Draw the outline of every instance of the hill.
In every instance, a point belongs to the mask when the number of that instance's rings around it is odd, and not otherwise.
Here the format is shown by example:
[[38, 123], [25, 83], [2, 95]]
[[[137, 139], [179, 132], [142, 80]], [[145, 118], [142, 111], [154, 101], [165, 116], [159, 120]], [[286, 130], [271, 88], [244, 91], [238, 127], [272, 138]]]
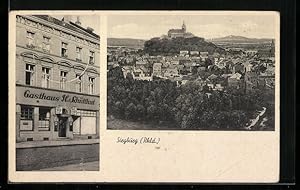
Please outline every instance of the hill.
[[145, 40], [138, 39], [124, 38], [108, 38], [107, 41], [108, 46], [120, 46], [136, 48], [143, 48], [144, 46], [144, 44]]
[[151, 55], [161, 55], [159, 54], [166, 55], [176, 54], [178, 53], [182, 50], [195, 51], [208, 52], [211, 54], [215, 52], [223, 54], [225, 51], [224, 49], [210, 42], [205, 41], [204, 38], [197, 37], [193, 37], [191, 38], [172, 38], [170, 39], [166, 38], [162, 39], [158, 38], [153, 38], [149, 40], [144, 43], [144, 52], [148, 53]]
[[228, 36], [219, 38], [215, 38], [207, 40], [208, 41], [218, 44], [219, 43], [271, 43], [272, 41], [272, 39], [262, 38], [249, 38], [241, 36], [237, 36], [232, 35]]

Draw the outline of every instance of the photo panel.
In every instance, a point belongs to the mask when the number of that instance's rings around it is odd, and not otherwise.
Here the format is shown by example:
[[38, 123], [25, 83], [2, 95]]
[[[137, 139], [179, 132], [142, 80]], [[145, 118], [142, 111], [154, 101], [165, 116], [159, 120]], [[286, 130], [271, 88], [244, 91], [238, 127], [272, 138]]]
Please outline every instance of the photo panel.
[[241, 15], [228, 13], [203, 15], [199, 14], [190, 15], [186, 13], [178, 15], [114, 15], [108, 16], [108, 44], [107, 66], [108, 72], [107, 105], [107, 129], [139, 130], [198, 130], [275, 131], [275, 54], [276, 20], [274, 15], [246, 14]]
[[16, 51], [15, 66], [15, 98], [16, 114], [15, 123], [16, 171], [99, 171], [99, 132], [100, 66], [100, 47], [99, 24], [99, 16], [85, 15], [59, 15], [51, 14], [17, 14], [15, 18], [16, 24], [15, 33], [16, 37], [15, 42]]

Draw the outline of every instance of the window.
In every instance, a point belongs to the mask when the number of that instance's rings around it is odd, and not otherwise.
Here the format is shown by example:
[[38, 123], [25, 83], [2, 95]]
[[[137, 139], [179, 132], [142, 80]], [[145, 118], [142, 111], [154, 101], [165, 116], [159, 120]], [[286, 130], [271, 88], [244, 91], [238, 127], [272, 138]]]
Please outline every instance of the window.
[[76, 47], [77, 58], [76, 59], [77, 61], [81, 61], [81, 56], [82, 48], [78, 47]]
[[89, 94], [94, 94], [95, 92], [95, 78], [89, 77], [89, 87], [88, 85], [89, 90]]
[[27, 106], [21, 106], [21, 119], [28, 120], [33, 120], [33, 109], [34, 111], [33, 107]]
[[34, 110], [33, 107], [27, 106], [21, 106], [21, 116], [20, 127], [20, 131], [33, 131], [33, 114]]
[[77, 81], [76, 82], [76, 91], [78, 92], [82, 92], [82, 76], [78, 74], [76, 74]]
[[42, 87], [45, 88], [50, 88], [50, 68], [42, 67], [42, 75], [43, 73], [42, 78]]
[[43, 36], [43, 50], [49, 52], [50, 52], [50, 38], [49, 37]]
[[90, 64], [94, 64], [94, 52], [92, 51], [90, 51], [89, 58], [89, 62]]
[[46, 108], [40, 107], [39, 110], [39, 118], [38, 127], [39, 131], [49, 131], [50, 129], [50, 109], [52, 108]]
[[25, 84], [28, 85], [33, 85], [34, 81], [34, 68], [35, 66], [30, 64], [26, 64], [25, 77]]
[[78, 116], [85, 117], [96, 117], [96, 112], [95, 111], [81, 110], [77, 110], [77, 112]]
[[67, 45], [69, 44], [62, 42], [61, 55], [63, 57], [67, 57]]
[[65, 90], [66, 88], [67, 74], [67, 72], [65, 71], [61, 71], [60, 74], [60, 89]]
[[34, 39], [35, 33], [33, 32], [27, 31], [27, 47], [33, 48], [34, 46]]

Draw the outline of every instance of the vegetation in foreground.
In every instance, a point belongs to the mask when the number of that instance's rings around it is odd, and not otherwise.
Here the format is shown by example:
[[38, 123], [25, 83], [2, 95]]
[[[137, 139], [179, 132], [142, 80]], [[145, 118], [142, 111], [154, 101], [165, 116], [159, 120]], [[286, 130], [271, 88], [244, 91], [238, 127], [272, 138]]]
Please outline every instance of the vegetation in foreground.
[[169, 80], [159, 79], [151, 81], [134, 80], [130, 77], [124, 78], [120, 66], [110, 70], [108, 74], [108, 115], [118, 119], [143, 123], [160, 124], [166, 123], [173, 128], [186, 129], [244, 129], [250, 120], [254, 118], [257, 111], [263, 107], [267, 108], [266, 116], [268, 119], [264, 124], [269, 127], [274, 128], [274, 93], [257, 89], [245, 94], [242, 90], [228, 89], [225, 91], [211, 91], [198, 80], [191, 81], [178, 87], [176, 83]]

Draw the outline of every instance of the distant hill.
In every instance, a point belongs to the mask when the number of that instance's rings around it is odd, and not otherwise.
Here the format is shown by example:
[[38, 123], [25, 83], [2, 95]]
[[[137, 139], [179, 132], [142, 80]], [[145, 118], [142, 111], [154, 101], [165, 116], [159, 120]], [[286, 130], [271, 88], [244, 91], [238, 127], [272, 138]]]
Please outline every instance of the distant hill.
[[219, 38], [217, 38], [210, 39], [206, 40], [217, 44], [220, 43], [271, 43], [272, 41], [272, 39], [264, 38], [249, 38], [241, 36], [237, 36], [232, 35], [228, 36]]
[[108, 38], [107, 41], [108, 46], [121, 46], [137, 48], [143, 48], [144, 46], [145, 40], [138, 39], [124, 38]]
[[144, 52], [151, 54], [149, 55], [172, 54], [178, 54], [181, 50], [196, 51], [207, 52], [211, 54], [216, 52], [221, 54], [226, 53], [224, 49], [210, 42], [205, 41], [204, 38], [197, 37], [193, 37], [191, 38], [175, 38], [167, 39], [153, 38], [145, 42], [144, 47]]

